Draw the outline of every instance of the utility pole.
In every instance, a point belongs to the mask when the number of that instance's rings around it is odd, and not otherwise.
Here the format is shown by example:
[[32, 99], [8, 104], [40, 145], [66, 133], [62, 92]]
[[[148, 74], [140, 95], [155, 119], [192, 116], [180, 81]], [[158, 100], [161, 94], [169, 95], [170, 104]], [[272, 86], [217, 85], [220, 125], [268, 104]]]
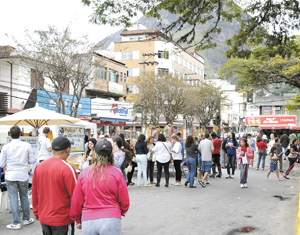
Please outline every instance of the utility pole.
[[[142, 94], [142, 118], [141, 125], [142, 127], [146, 124], [145, 119], [145, 113], [144, 102], [144, 98], [145, 76], [145, 65], [158, 65], [158, 62], [155, 61], [151, 62], [145, 62], [153, 56], [158, 55], [158, 53], [144, 53], [142, 54], [143, 58], [143, 62], [142, 63], [138, 63], [142, 65], [143, 71]], [[146, 55], [149, 58], [145, 59]]]

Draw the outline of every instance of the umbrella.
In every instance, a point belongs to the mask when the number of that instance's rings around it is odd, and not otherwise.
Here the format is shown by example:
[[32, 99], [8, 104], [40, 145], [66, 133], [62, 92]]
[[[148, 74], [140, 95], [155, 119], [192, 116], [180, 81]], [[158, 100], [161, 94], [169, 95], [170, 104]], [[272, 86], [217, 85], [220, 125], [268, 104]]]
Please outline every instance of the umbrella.
[[54, 112], [44, 108], [42, 108], [37, 105], [33, 108], [27, 109], [11, 115], [6, 117], [0, 118], [0, 125], [29, 125], [37, 129], [44, 125], [51, 125], [68, 124], [72, 124], [76, 123], [80, 121], [80, 119], [74, 118], [70, 116]]

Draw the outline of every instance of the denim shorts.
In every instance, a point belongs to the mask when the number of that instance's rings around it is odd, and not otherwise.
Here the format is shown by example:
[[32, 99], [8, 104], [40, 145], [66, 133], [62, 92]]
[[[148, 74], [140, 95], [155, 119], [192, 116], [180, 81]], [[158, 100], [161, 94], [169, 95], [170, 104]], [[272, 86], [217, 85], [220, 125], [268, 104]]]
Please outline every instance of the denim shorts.
[[271, 172], [276, 171], [278, 170], [278, 164], [272, 164], [271, 162], [270, 167], [270, 171], [273, 171]]
[[203, 173], [208, 172], [210, 173], [211, 171], [212, 165], [212, 161], [202, 161], [202, 171]]

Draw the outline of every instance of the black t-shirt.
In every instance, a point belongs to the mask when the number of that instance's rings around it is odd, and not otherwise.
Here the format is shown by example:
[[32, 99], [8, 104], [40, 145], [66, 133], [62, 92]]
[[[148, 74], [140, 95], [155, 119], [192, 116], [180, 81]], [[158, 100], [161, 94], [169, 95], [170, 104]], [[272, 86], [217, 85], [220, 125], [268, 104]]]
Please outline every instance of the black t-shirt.
[[294, 151], [299, 152], [299, 151], [298, 147], [294, 144], [292, 146], [291, 144], [291, 149], [294, 149]]

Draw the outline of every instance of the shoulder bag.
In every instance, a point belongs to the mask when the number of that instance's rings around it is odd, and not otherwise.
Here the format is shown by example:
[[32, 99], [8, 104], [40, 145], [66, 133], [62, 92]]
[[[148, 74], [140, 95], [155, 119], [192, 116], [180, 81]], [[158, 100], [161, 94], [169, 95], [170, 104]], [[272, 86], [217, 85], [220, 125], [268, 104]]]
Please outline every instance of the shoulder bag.
[[164, 143], [162, 141], [162, 143], [168, 152], [170, 156], [170, 162], [173, 163], [173, 160], [172, 153], [170, 153], [168, 149]]
[[83, 164], [82, 162], [79, 166], [79, 168], [81, 171], [85, 168], [89, 166], [89, 159], [88, 161], [86, 157], [86, 159]]

